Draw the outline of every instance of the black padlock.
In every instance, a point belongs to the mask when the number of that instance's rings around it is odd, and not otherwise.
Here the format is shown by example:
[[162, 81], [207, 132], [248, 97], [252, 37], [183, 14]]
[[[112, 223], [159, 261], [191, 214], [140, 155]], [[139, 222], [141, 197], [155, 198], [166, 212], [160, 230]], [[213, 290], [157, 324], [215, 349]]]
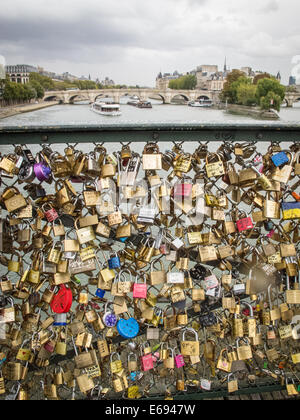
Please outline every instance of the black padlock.
[[214, 313], [210, 312], [209, 313], [199, 316], [199, 322], [202, 328], [204, 328], [212, 326], [217, 324], [217, 319]]
[[274, 228], [274, 223], [270, 220], [268, 220], [264, 222], [264, 226], [265, 230], [269, 232], [273, 230]]
[[29, 165], [34, 165], [36, 162], [35, 158], [33, 157], [32, 152], [28, 149], [24, 149], [22, 150], [23, 154], [23, 155], [26, 161]]

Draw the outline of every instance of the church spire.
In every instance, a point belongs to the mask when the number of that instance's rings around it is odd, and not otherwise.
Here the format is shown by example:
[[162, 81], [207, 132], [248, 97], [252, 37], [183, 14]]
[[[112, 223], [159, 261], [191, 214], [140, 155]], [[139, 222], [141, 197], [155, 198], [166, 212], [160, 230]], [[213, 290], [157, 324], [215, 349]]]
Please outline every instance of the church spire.
[[227, 57], [225, 56], [224, 70], [225, 74], [227, 71]]

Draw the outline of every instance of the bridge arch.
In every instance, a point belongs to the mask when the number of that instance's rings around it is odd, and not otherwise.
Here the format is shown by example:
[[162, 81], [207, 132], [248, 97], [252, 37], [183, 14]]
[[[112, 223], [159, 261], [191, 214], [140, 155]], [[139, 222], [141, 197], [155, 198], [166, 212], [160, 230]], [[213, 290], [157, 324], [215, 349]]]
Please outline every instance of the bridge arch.
[[163, 94], [157, 93], [155, 91], [155, 96], [160, 97], [163, 102], [164, 105], [166, 102], [166, 98]]
[[60, 97], [59, 95], [55, 95], [51, 94], [52, 95], [45, 96], [43, 100], [47, 102], [56, 101], [60, 101], [58, 102], [62, 103], [64, 102], [64, 98]]
[[139, 92], [135, 92], [121, 91], [120, 94], [119, 98], [121, 101], [121, 98], [128, 98], [130, 100], [129, 98], [132, 96], [134, 96], [138, 98], [138, 100], [141, 100], [141, 94], [140, 96]]
[[289, 107], [289, 102], [287, 98], [284, 98], [282, 104], [284, 106]]
[[73, 94], [73, 95], [69, 97], [68, 101], [70, 104], [74, 102], [75, 98], [79, 98], [77, 99], [85, 101], [90, 101], [90, 99], [87, 95], [78, 93], [79, 94]]
[[211, 100], [211, 97], [207, 95], [202, 94], [202, 96], [201, 94], [198, 98], [197, 96], [197, 100]]
[[174, 101], [175, 98], [180, 98], [180, 97], [184, 99], [187, 103], [188, 101], [189, 103], [190, 99], [185, 93], [179, 92], [175, 94], [171, 97], [171, 98], [170, 102]]
[[102, 99], [109, 98], [114, 99], [114, 95], [113, 94], [105, 93], [100, 93], [95, 95], [94, 96], [94, 101], [95, 103], [98, 99]]

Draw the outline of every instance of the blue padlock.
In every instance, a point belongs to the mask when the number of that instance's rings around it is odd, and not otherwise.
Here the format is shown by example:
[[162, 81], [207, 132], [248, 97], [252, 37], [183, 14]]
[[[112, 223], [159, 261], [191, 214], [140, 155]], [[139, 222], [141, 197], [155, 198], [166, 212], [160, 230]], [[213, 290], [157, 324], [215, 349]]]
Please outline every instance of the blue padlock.
[[279, 167], [289, 162], [289, 159], [285, 152], [280, 152], [275, 155], [271, 157], [272, 161], [276, 167]]
[[99, 298], [103, 298], [106, 292], [105, 290], [98, 288], [95, 293], [95, 296]]
[[137, 373], [139, 372], [132, 372], [131, 371], [130, 376], [131, 381], [135, 381], [137, 378]]
[[121, 262], [119, 257], [116, 252], [114, 257], [113, 255], [108, 261], [109, 269], [117, 269], [121, 267]]
[[117, 330], [120, 335], [124, 338], [129, 339], [131, 339], [137, 336], [139, 332], [139, 325], [137, 321], [133, 318], [125, 319], [123, 318], [118, 321], [117, 326]]

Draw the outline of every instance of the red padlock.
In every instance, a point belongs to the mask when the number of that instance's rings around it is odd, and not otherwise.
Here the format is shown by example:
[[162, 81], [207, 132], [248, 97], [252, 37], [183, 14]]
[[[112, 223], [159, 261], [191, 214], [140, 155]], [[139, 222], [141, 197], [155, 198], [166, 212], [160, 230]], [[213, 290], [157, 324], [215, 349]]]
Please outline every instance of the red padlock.
[[73, 300], [73, 298], [72, 291], [65, 286], [66, 285], [62, 285], [61, 284], [60, 289], [56, 295], [53, 298], [50, 305], [53, 312], [58, 314], [67, 313], [68, 313], [71, 308]]
[[249, 230], [253, 228], [254, 226], [251, 217], [244, 217], [236, 222], [237, 228], [239, 232], [241, 232]]
[[143, 355], [141, 358], [141, 366], [143, 371], [145, 372], [153, 369], [154, 367], [152, 354], [150, 353], [151, 354]]
[[137, 283], [138, 279], [138, 275], [136, 278], [136, 280], [133, 287], [133, 298], [147, 299], [147, 290], [146, 277], [144, 274], [144, 282], [143, 284], [139, 284]]

